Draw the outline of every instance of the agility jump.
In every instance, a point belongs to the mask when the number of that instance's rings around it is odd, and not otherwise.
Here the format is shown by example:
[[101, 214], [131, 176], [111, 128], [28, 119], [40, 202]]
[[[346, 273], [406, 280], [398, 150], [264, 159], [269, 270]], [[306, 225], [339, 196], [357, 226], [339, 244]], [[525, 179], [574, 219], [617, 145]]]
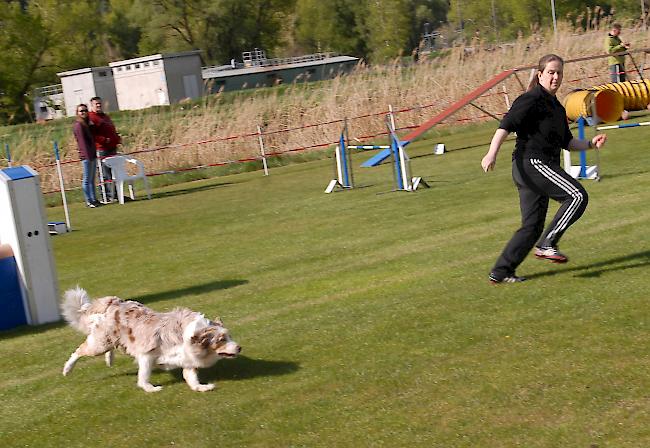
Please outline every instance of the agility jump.
[[391, 111], [386, 118], [386, 123], [391, 142], [390, 146], [384, 145], [346, 145], [347, 135], [347, 120], [340, 136], [339, 143], [335, 149], [334, 167], [335, 169], [335, 178], [331, 180], [325, 190], [325, 194], [333, 192], [335, 188], [344, 189], [350, 189], [354, 187], [354, 183], [352, 173], [352, 167], [349, 149], [360, 149], [365, 150], [378, 149], [382, 149], [389, 152], [389, 156], [393, 157], [393, 166], [395, 185], [395, 191], [415, 191], [419, 186], [430, 187], [419, 177], [411, 177], [410, 161], [402, 143], [395, 132], [395, 128], [394, 119]]

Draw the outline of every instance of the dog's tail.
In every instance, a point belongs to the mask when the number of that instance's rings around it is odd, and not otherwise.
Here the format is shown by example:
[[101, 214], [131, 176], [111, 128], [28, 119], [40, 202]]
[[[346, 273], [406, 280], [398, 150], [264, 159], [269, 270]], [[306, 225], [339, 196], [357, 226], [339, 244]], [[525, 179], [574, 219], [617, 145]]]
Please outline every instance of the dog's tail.
[[86, 329], [81, 320], [82, 315], [90, 306], [91, 301], [86, 291], [78, 286], [76, 288], [67, 290], [63, 296], [63, 300], [61, 304], [61, 311], [64, 318], [71, 326], [84, 333], [86, 333]]

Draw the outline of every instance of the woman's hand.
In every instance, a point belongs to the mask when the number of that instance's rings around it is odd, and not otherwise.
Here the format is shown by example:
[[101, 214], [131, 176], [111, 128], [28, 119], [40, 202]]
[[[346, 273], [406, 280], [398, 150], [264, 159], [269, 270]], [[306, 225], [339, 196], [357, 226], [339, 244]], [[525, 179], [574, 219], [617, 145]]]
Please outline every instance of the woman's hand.
[[490, 150], [483, 158], [481, 162], [481, 165], [483, 169], [486, 173], [489, 171], [494, 169], [496, 161], [496, 154], [493, 154]]
[[599, 134], [595, 136], [594, 136], [591, 141], [592, 146], [598, 149], [600, 149], [605, 143], [607, 139], [607, 135], [605, 134]]

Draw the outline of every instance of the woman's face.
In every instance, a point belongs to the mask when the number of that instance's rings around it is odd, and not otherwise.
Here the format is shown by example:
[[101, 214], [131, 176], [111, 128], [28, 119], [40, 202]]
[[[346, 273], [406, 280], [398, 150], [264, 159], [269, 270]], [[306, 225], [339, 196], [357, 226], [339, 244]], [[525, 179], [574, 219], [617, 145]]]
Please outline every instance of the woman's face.
[[543, 71], [544, 72], [538, 72], [538, 76], [540, 85], [553, 95], [555, 95], [561, 84], [563, 76], [563, 65], [560, 61], [554, 60], [547, 63]]
[[83, 118], [86, 118], [88, 113], [88, 108], [84, 106], [77, 108], [77, 115]]

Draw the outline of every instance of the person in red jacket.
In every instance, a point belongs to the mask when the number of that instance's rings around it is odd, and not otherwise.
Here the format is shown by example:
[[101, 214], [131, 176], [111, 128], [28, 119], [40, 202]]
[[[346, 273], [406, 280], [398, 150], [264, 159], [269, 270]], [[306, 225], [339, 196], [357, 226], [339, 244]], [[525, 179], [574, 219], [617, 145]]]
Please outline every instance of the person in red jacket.
[[[117, 146], [121, 143], [121, 139], [109, 115], [103, 112], [103, 106], [101, 97], [94, 97], [90, 100], [91, 110], [89, 114], [89, 119], [93, 124], [92, 128], [97, 154], [100, 160], [117, 154]], [[112, 174], [109, 168], [101, 164], [101, 167], [104, 180], [112, 179]], [[111, 188], [107, 193], [111, 201], [114, 199], [114, 188]]]

